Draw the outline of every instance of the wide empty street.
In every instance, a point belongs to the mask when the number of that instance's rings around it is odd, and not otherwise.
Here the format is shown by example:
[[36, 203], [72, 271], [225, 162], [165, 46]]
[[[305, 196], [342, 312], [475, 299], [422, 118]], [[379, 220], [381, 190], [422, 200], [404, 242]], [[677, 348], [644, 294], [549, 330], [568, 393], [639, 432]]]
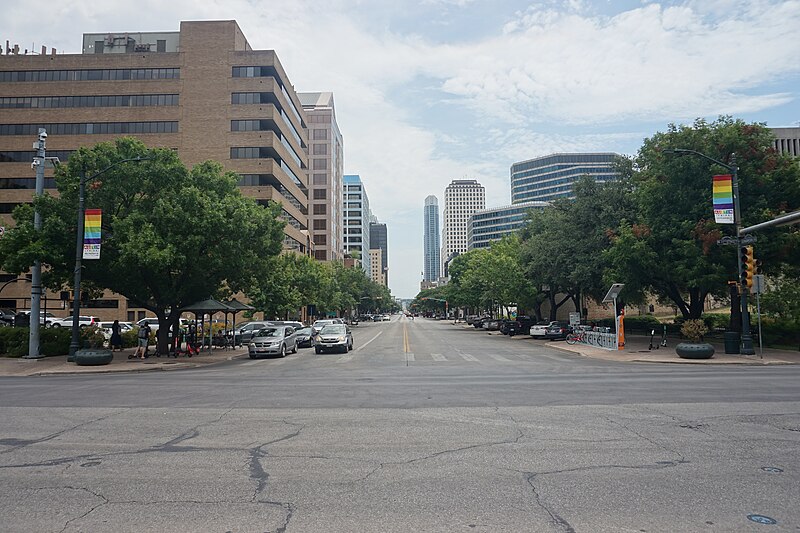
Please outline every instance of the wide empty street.
[[183, 531], [189, 532], [504, 531], [585, 532], [730, 531], [800, 531], [800, 370], [799, 366], [697, 365], [611, 362], [567, 353], [526, 336], [510, 338], [448, 322], [392, 316], [391, 321], [353, 325], [354, 351], [317, 355], [309, 348], [283, 358], [239, 359], [197, 369], [156, 372], [0, 378], [0, 532]]

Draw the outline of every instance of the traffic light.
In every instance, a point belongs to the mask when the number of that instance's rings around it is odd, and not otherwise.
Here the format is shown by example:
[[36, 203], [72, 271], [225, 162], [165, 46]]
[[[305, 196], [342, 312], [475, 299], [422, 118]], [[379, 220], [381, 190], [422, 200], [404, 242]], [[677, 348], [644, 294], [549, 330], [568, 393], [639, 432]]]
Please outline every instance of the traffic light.
[[740, 256], [741, 260], [741, 280], [742, 288], [751, 289], [753, 284], [753, 277], [755, 273], [756, 266], [753, 254], [753, 246], [746, 246], [741, 248], [741, 252]]

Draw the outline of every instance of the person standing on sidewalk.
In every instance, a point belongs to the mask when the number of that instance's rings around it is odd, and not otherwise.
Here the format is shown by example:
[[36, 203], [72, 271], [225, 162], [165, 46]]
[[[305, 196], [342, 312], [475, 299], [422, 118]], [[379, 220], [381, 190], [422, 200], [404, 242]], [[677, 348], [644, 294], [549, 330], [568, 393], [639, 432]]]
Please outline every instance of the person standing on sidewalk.
[[122, 350], [121, 327], [118, 320], [115, 320], [111, 327], [112, 332], [110, 340], [110, 345], [112, 352], [116, 349], [120, 351]]
[[147, 350], [149, 342], [149, 338], [151, 329], [149, 324], [145, 323], [145, 324], [141, 326], [137, 334], [138, 344], [137, 348], [135, 352], [132, 356], [129, 356], [129, 358], [136, 358], [145, 359], [147, 354]]

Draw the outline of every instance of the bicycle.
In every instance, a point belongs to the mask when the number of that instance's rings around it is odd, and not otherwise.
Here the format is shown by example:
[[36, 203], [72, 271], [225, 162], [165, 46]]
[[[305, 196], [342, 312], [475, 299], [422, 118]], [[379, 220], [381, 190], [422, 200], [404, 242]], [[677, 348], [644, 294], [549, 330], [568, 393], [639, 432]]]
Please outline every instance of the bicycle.
[[567, 335], [566, 340], [567, 344], [573, 345], [579, 342], [585, 342], [585, 331], [577, 331], [579, 332], [574, 332]]

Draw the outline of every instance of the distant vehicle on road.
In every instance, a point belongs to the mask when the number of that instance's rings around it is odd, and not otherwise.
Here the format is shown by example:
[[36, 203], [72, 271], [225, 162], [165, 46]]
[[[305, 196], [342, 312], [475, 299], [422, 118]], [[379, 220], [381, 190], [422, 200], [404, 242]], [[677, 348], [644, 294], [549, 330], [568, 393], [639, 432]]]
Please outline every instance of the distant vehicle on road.
[[245, 324], [241, 327], [237, 329], [236, 336], [237, 343], [248, 344], [257, 332], [262, 329], [274, 325], [270, 322], [266, 321], [253, 321]]
[[573, 331], [573, 328], [568, 324], [564, 322], [552, 322], [546, 329], [546, 338], [552, 340], [557, 340], [566, 339], [567, 335]]
[[343, 324], [343, 320], [339, 318], [334, 318], [330, 319], [321, 319], [314, 322], [312, 326], [316, 332], [320, 332], [324, 327], [328, 325], [339, 324]]
[[254, 359], [263, 355], [277, 354], [284, 358], [288, 352], [297, 353], [298, 349], [297, 343], [297, 339], [294, 328], [290, 326], [276, 325], [278, 326], [267, 326], [255, 332], [248, 346], [249, 358]]
[[309, 326], [296, 330], [297, 343], [298, 347], [314, 347], [316, 343], [315, 337], [316, 337], [313, 327]]

